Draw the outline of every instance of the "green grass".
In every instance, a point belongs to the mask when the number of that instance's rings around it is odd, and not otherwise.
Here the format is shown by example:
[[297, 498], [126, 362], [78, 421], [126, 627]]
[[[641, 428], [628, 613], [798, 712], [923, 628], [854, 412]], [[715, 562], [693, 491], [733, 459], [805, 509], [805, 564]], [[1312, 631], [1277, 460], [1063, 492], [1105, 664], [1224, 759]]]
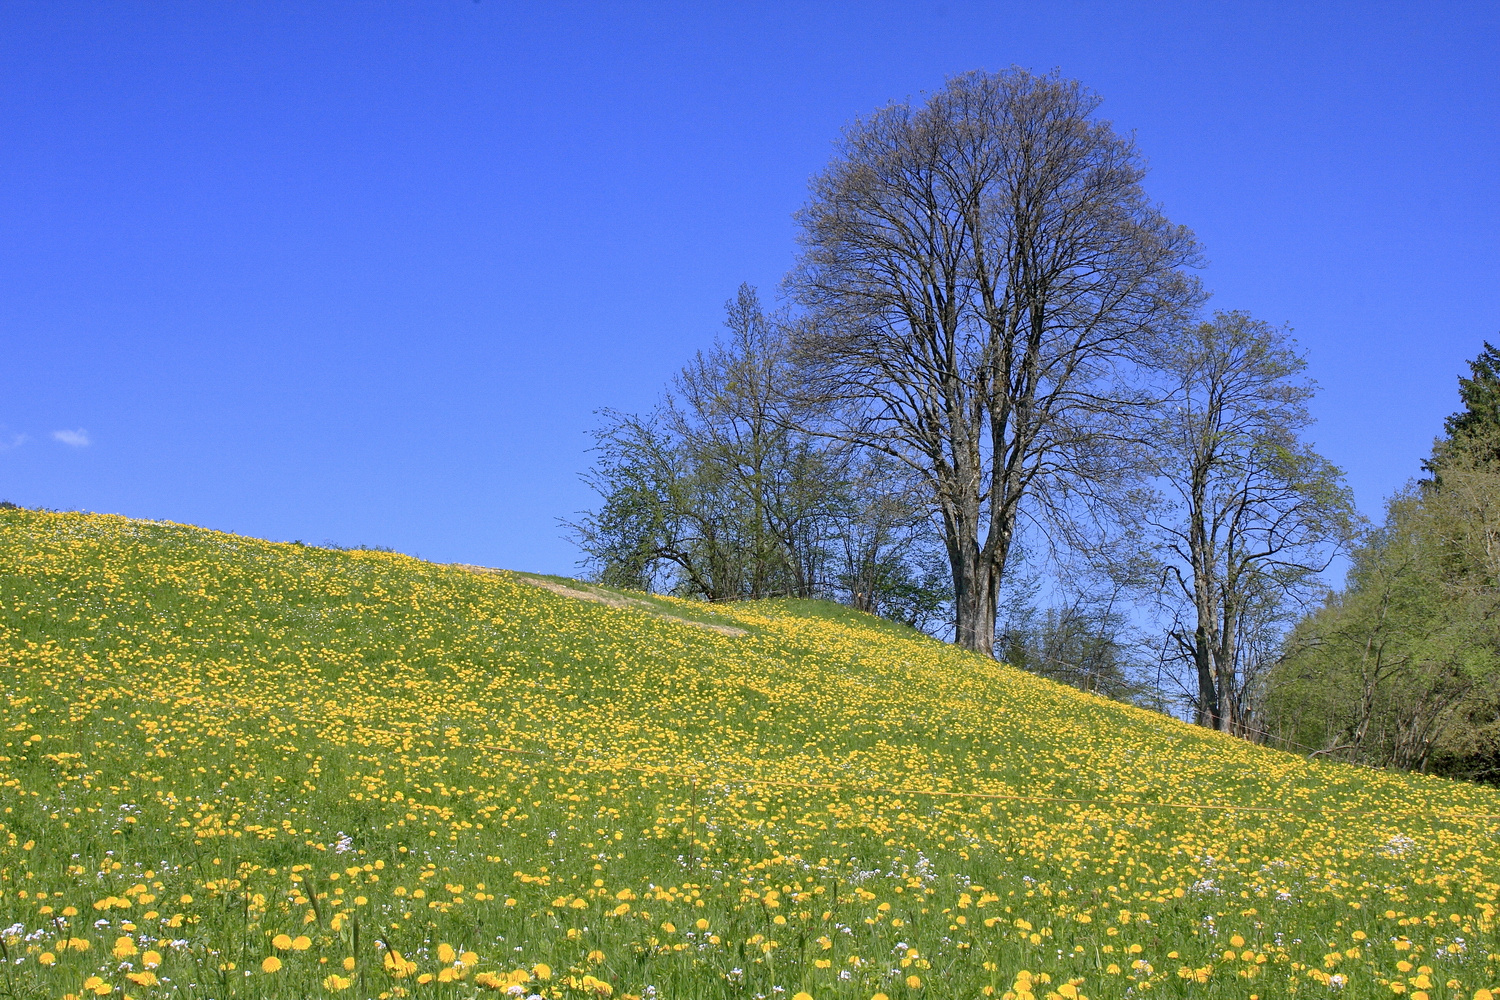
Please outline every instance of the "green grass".
[[[520, 988], [520, 995], [755, 998], [1086, 997], [1480, 996], [1497, 981], [1497, 794], [1490, 788], [1305, 761], [1061, 687], [833, 604], [784, 600], [715, 608], [662, 597], [616, 607], [557, 595], [505, 573], [483, 574], [386, 553], [281, 545], [162, 522], [0, 510], [0, 648], [6, 697], [0, 715], [1, 990], [16, 996], [468, 996]], [[693, 620], [746, 629], [736, 637], [696, 626]]]

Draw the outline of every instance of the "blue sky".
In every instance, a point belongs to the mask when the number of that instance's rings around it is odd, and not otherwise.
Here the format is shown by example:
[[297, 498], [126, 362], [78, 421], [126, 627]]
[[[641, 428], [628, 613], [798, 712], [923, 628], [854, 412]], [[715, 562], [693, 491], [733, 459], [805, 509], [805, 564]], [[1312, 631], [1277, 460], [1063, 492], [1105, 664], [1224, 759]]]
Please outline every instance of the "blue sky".
[[4, 4], [0, 24], [0, 499], [182, 521], [276, 539], [388, 545], [432, 559], [569, 573], [577, 556], [555, 521], [591, 503], [579, 480], [596, 408], [646, 409], [670, 373], [718, 332], [724, 302], [744, 280], [772, 296], [794, 253], [792, 216], [846, 121], [972, 68], [1056, 68], [1098, 90], [1116, 127], [1134, 132], [1152, 167], [1147, 190], [1206, 246], [1214, 304], [1293, 326], [1321, 386], [1313, 439], [1346, 472], [1367, 513], [1412, 474], [1456, 401], [1456, 377], [1486, 338], [1500, 341], [1500, 7], [1493, 4], [1020, 4], [542, 5], [436, 0], [405, 4]]

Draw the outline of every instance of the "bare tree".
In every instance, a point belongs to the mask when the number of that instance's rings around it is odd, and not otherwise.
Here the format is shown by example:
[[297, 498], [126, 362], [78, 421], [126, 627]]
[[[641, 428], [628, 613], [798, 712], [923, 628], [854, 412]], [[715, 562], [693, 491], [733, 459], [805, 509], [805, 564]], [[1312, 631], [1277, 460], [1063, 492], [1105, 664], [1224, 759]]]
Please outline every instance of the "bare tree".
[[1033, 594], [1018, 594], [1002, 616], [997, 638], [998, 654], [1007, 664], [1083, 690], [1120, 700], [1135, 701], [1142, 699], [1147, 690], [1133, 679], [1136, 668], [1131, 655], [1132, 643], [1130, 617], [1122, 601], [1124, 586], [1090, 591], [1072, 588], [1057, 595], [1063, 599], [1044, 609], [1033, 604]]
[[1197, 287], [1180, 272], [1197, 254], [1191, 233], [1164, 218], [1140, 188], [1145, 168], [1133, 143], [1093, 116], [1100, 99], [1074, 81], [1015, 70], [959, 75], [921, 106], [893, 104], [848, 127], [834, 162], [812, 184], [812, 199], [800, 213], [802, 256], [788, 283], [810, 314], [798, 340], [815, 394], [842, 405], [833, 433], [903, 461], [922, 477], [940, 513], [955, 602], [956, 643], [992, 655], [998, 592], [1018, 523], [1030, 499], [1045, 514], [1100, 495], [1100, 481], [1121, 470], [1103, 444], [1110, 418], [1140, 401], [1118, 383], [1136, 350], [1195, 301]]
[[1250, 699], [1296, 599], [1321, 590], [1318, 575], [1354, 530], [1357, 515], [1340, 471], [1298, 437], [1311, 421], [1306, 405], [1316, 388], [1302, 376], [1306, 366], [1284, 333], [1241, 312], [1229, 312], [1192, 326], [1162, 350], [1158, 364], [1170, 381], [1170, 394], [1156, 425], [1152, 462], [1164, 498], [1148, 518], [1162, 596], [1172, 618], [1168, 634], [1181, 662], [1188, 666], [1196, 687], [1193, 703], [1196, 722], [1247, 736], [1253, 728]]

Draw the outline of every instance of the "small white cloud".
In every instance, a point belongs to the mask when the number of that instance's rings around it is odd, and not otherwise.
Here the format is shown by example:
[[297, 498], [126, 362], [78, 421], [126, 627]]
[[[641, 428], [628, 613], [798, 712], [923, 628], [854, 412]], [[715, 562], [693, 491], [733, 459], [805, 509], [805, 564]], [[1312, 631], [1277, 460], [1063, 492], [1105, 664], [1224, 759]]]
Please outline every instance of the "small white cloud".
[[0, 432], [0, 451], [5, 451], [18, 447], [23, 444], [28, 440], [28, 436], [24, 433], [18, 433], [12, 434]]
[[73, 447], [86, 447], [91, 443], [90, 438], [86, 430], [81, 428], [76, 430], [59, 430], [52, 432], [52, 439]]

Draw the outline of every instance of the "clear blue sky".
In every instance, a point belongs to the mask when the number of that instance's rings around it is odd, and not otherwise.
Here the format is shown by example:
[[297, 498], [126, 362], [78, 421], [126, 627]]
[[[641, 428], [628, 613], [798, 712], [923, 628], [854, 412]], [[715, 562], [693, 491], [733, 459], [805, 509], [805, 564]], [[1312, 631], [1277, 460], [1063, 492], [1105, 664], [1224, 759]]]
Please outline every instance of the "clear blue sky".
[[1294, 327], [1322, 387], [1314, 439], [1346, 471], [1366, 512], [1414, 472], [1455, 401], [1462, 363], [1500, 333], [1500, 7], [1495, 4], [1001, 4], [559, 5], [430, 0], [411, 3], [4, 4], [0, 24], [0, 499], [175, 520], [277, 539], [389, 545], [430, 558], [566, 573], [577, 556], [554, 522], [591, 502], [579, 482], [595, 408], [648, 408], [667, 376], [718, 331], [723, 302], [746, 280], [772, 295], [794, 252], [792, 216], [845, 121], [971, 68], [1057, 68], [1103, 94], [1105, 116], [1135, 134], [1152, 167], [1147, 190], [1205, 243], [1216, 304]]

